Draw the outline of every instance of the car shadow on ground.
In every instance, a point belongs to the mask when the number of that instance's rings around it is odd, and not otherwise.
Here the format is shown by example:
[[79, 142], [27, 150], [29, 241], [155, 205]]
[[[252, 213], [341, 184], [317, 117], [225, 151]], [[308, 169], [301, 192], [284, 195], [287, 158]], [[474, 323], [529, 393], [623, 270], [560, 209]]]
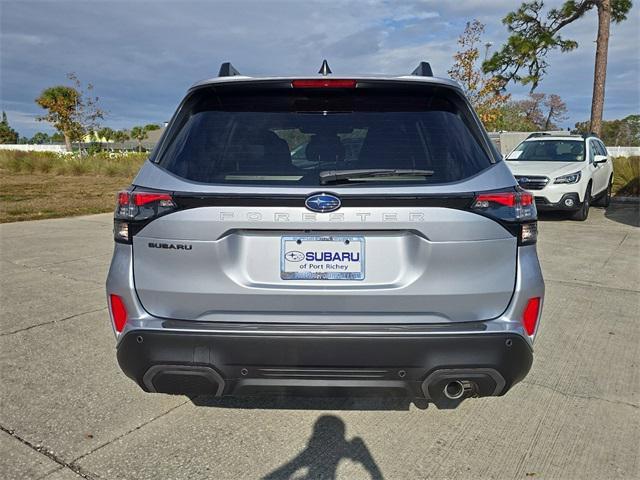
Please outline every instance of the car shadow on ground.
[[561, 211], [538, 211], [538, 221], [571, 221], [570, 214], [569, 212]]
[[[590, 216], [597, 210], [603, 210], [606, 218], [615, 222], [637, 227], [640, 227], [640, 203], [613, 203], [608, 207], [591, 206]], [[538, 211], [538, 221], [545, 222], [567, 221], [572, 222], [571, 213], [563, 211]], [[578, 225], [583, 222], [575, 221]]]
[[638, 203], [630, 203], [626, 204], [618, 203], [614, 203], [605, 209], [605, 217], [610, 220], [627, 225], [636, 227], [640, 227], [640, 202]]
[[190, 399], [194, 405], [205, 407], [243, 409], [275, 409], [298, 410], [367, 411], [408, 411], [412, 404], [419, 409], [427, 409], [429, 404], [426, 400], [414, 399], [402, 397], [362, 397], [342, 396], [338, 397], [324, 396], [272, 396], [220, 397], [201, 395]]

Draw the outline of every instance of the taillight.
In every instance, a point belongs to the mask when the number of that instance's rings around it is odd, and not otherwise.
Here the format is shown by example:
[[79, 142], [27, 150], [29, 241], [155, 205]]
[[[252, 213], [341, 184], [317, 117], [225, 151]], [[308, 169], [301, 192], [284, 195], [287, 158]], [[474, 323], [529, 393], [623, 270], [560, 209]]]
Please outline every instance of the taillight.
[[540, 297], [535, 297], [530, 299], [529, 300], [522, 315], [522, 323], [528, 335], [532, 335], [535, 333], [536, 327], [538, 321], [540, 309]]
[[356, 80], [352, 79], [303, 79], [301, 80], [293, 80], [291, 84], [293, 88], [356, 88]]
[[124, 243], [130, 243], [133, 234], [151, 220], [157, 217], [165, 214], [175, 209], [176, 205], [174, 200], [171, 194], [164, 192], [128, 191], [122, 191], [117, 194], [117, 203], [114, 216], [114, 239], [119, 242]]
[[124, 328], [127, 321], [127, 313], [126, 309], [122, 300], [119, 296], [114, 294], [110, 294], [110, 307], [115, 329], [117, 333], [121, 333]]
[[511, 191], [499, 192], [483, 193], [476, 195], [472, 205], [472, 210], [492, 218], [498, 221], [506, 228], [518, 236], [518, 241], [519, 245], [535, 244], [537, 237], [537, 213], [534, 198], [532, 194], [528, 192], [520, 190], [509, 190]]

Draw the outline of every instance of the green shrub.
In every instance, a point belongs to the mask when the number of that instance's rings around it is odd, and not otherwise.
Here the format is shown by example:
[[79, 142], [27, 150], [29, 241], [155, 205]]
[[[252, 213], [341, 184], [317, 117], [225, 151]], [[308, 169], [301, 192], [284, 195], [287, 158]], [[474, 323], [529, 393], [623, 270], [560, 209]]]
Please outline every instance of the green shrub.
[[114, 162], [110, 161], [105, 163], [103, 167], [103, 173], [108, 176], [112, 177], [118, 175], [121, 169], [120, 165]]
[[88, 159], [86, 160], [82, 158], [76, 158], [69, 161], [69, 169], [71, 174], [77, 176], [83, 175], [87, 174], [91, 172], [92, 168], [91, 160]]
[[640, 196], [640, 157], [618, 157], [613, 159], [614, 177], [612, 191], [614, 196]]
[[0, 150], [0, 169], [12, 173], [20, 173], [24, 174], [33, 173], [52, 173], [58, 175], [71, 175], [75, 176], [88, 175], [103, 175], [112, 177], [119, 176], [133, 177], [148, 155], [144, 153], [114, 152], [101, 151], [93, 154], [89, 154], [81, 157], [77, 153], [71, 154], [60, 154], [52, 152], [31, 152]]

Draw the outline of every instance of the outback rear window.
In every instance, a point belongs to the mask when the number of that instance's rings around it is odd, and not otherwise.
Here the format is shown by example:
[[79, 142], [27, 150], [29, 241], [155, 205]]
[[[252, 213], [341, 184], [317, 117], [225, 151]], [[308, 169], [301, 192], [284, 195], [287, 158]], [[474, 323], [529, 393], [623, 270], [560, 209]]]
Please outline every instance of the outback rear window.
[[173, 120], [161, 150], [154, 160], [162, 167], [181, 178], [210, 184], [319, 185], [321, 172], [336, 170], [397, 169], [431, 171], [431, 175], [390, 175], [382, 177], [358, 178], [349, 183], [355, 185], [388, 184], [433, 184], [459, 181], [472, 176], [491, 165], [489, 154], [481, 145], [482, 135], [466, 105], [454, 91], [440, 87], [425, 88], [400, 91], [373, 89], [302, 89], [228, 90], [212, 87], [195, 91], [185, 102]]

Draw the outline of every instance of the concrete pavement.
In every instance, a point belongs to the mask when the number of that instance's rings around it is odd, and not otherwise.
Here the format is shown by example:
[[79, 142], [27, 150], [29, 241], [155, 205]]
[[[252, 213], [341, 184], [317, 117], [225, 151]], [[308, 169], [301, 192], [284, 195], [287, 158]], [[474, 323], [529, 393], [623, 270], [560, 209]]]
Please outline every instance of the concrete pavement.
[[280, 478], [394, 479], [439, 478], [640, 478], [640, 356], [640, 213], [637, 206], [614, 206], [606, 210], [594, 209], [585, 224], [547, 215], [541, 220], [539, 250], [548, 293], [532, 373], [504, 397], [468, 400], [455, 410], [421, 409], [407, 403], [341, 399], [252, 400], [220, 401], [205, 398], [198, 407], [184, 397], [145, 394], [119, 371], [115, 360], [114, 341], [105, 306], [104, 281], [112, 248], [111, 214], [0, 225], [0, 459], [0, 478], [93, 479], [189, 478], [241, 479]]

